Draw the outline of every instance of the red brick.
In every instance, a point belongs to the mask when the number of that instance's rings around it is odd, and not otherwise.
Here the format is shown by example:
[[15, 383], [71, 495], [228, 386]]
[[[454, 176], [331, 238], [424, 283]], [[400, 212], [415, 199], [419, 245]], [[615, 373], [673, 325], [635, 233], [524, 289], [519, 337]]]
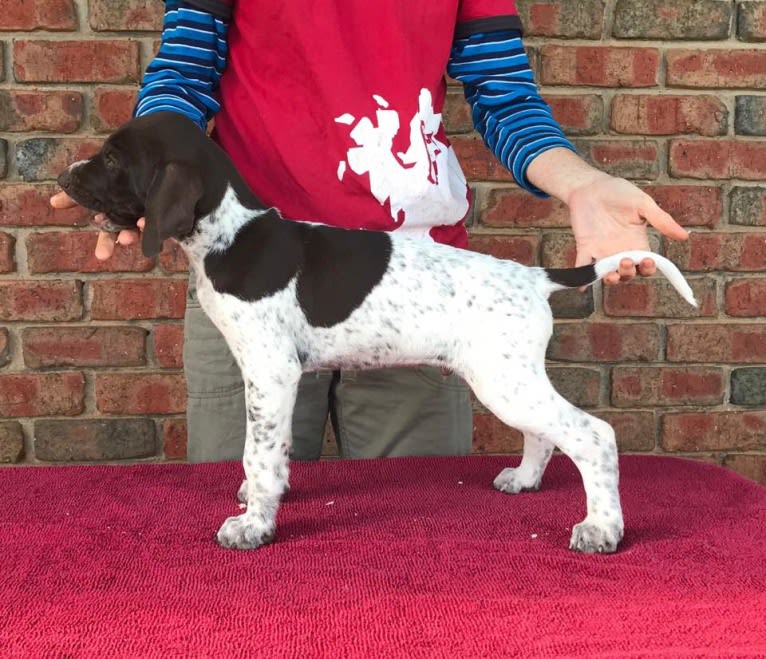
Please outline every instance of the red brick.
[[584, 319], [592, 316], [594, 309], [593, 290], [590, 288], [583, 292], [576, 289], [567, 289], [553, 292], [549, 299], [554, 318], [561, 319], [570, 319], [579, 318]]
[[601, 132], [604, 115], [604, 106], [603, 97], [596, 95], [577, 95], [555, 96], [546, 95], [545, 100], [549, 105], [554, 117], [566, 133], [572, 135], [594, 135]]
[[168, 273], [180, 273], [189, 271], [189, 265], [187, 257], [178, 243], [173, 240], [167, 240], [163, 245], [162, 251], [159, 256], [159, 263], [162, 270]]
[[627, 361], [653, 361], [658, 359], [660, 350], [660, 337], [658, 325], [648, 323], [632, 323], [628, 324], [576, 322], [555, 324], [553, 336], [548, 352], [549, 359], [568, 361], [618, 362]]
[[184, 314], [187, 283], [185, 280], [171, 279], [148, 279], [92, 281], [93, 298], [91, 308], [91, 318], [98, 320], [122, 320], [152, 318], [182, 318]]
[[719, 40], [728, 38], [732, 11], [731, 3], [726, 0], [618, 0], [614, 5], [613, 37], [628, 38], [656, 39], [669, 41], [677, 39]]
[[761, 364], [766, 362], [766, 324], [707, 324], [691, 324], [671, 325], [667, 327], [667, 360], [673, 362], [741, 363]]
[[602, 374], [600, 370], [568, 366], [556, 366], [548, 369], [547, 373], [554, 388], [565, 398], [574, 405], [581, 408], [594, 407], [599, 404], [600, 398]]
[[160, 374], [137, 372], [122, 374], [96, 374], [96, 393], [97, 409], [104, 414], [179, 414], [186, 411], [186, 391], [185, 382], [181, 374]]
[[449, 134], [470, 132], [474, 129], [474, 125], [471, 115], [471, 109], [461, 91], [451, 91], [446, 94], [444, 107], [442, 112], [445, 129]]
[[650, 135], [696, 134], [706, 136], [716, 136], [726, 134], [728, 122], [728, 111], [725, 105], [718, 97], [710, 95], [686, 96], [628, 95], [618, 95], [612, 100], [610, 126], [617, 133]]
[[662, 209], [669, 213], [680, 224], [687, 227], [698, 226], [714, 226], [720, 222], [723, 211], [723, 196], [722, 189], [716, 186], [688, 185], [650, 185], [641, 188], [654, 199]]
[[716, 316], [718, 312], [716, 297], [716, 281], [711, 278], [696, 278], [689, 281], [700, 308], [694, 308], [685, 301], [666, 279], [660, 275], [649, 280], [641, 278], [622, 283], [618, 286], [604, 286], [604, 311], [608, 316], [629, 317], [644, 317], [693, 318], [703, 316]]
[[542, 199], [517, 188], [491, 188], [487, 195], [487, 202], [480, 214], [480, 221], [482, 225], [493, 228], [514, 227], [528, 228], [533, 227], [569, 227], [569, 217], [568, 210], [565, 204], [551, 197]]
[[725, 456], [723, 463], [725, 467], [732, 469], [741, 475], [763, 485], [766, 485], [766, 455], [733, 454]]
[[698, 179], [729, 179], [766, 180], [766, 142], [739, 139], [735, 140], [675, 140], [671, 142], [669, 166], [671, 175], [675, 177], [686, 177]]
[[612, 369], [611, 398], [612, 404], [618, 407], [655, 407], [685, 405], [715, 405], [723, 402], [725, 382], [722, 369], [711, 367], [628, 367], [618, 366]]
[[0, 321], [32, 321], [51, 322], [80, 320], [83, 314], [82, 295], [82, 283], [78, 281], [24, 281], [2, 280], [0, 284]]
[[145, 342], [147, 331], [138, 327], [65, 327], [38, 327], [26, 328], [22, 330], [23, 353], [25, 365], [30, 368], [42, 368], [56, 366], [139, 366], [146, 363]]
[[139, 45], [137, 41], [116, 40], [49, 41], [43, 40], [18, 40], [13, 42], [13, 68], [16, 82], [96, 82], [123, 83], [137, 82], [140, 78], [139, 55]]
[[83, 113], [83, 101], [81, 93], [50, 90], [43, 91], [25, 91], [9, 90], [0, 92], [0, 130], [12, 132], [47, 131], [70, 133], [76, 131], [81, 124]]
[[91, 121], [94, 129], [100, 132], [112, 132], [130, 120], [136, 100], [136, 90], [132, 88], [96, 88], [94, 92], [93, 109]]
[[186, 420], [181, 418], [175, 418], [164, 421], [162, 425], [163, 449], [163, 453], [166, 460], [185, 460], [187, 457], [187, 427]]
[[728, 282], [725, 288], [725, 309], [728, 316], [743, 317], [751, 317], [766, 316], [766, 278], [754, 278], [750, 279], [740, 279]]
[[38, 460], [54, 462], [121, 460], [146, 458], [156, 455], [156, 432], [154, 422], [150, 419], [100, 419], [57, 419], [36, 421], [34, 425], [34, 445], [35, 455]]
[[25, 227], [55, 225], [60, 226], [83, 226], [89, 222], [92, 215], [88, 210], [78, 206], [72, 209], [64, 210], [55, 210], [50, 206], [49, 199], [58, 190], [56, 186], [51, 184], [18, 184], [0, 183], [0, 226], [20, 226]]
[[737, 34], [738, 38], [744, 41], [754, 41], [752, 42], [766, 41], [766, 2], [760, 1], [747, 1], [738, 4], [737, 27]]
[[16, 149], [17, 166], [20, 176], [26, 181], [36, 181], [56, 179], [61, 172], [74, 162], [88, 158], [98, 151], [103, 141], [86, 138], [58, 138], [46, 137], [44, 138], [32, 138], [18, 142]]
[[38, 30], [61, 31], [71, 31], [77, 29], [77, 14], [73, 0], [31, 0], [23, 1], [15, 0], [4, 4], [3, 9], [0, 13], [0, 31], [27, 31]]
[[158, 31], [162, 28], [163, 5], [151, 0], [124, 0], [108, 2], [101, 0], [89, 0], [90, 18], [90, 27], [96, 31]]
[[96, 259], [94, 255], [98, 232], [94, 231], [56, 232], [35, 233], [29, 236], [27, 240], [28, 265], [31, 273], [36, 274], [63, 272], [82, 272], [87, 273], [110, 272], [148, 272], [154, 267], [154, 260], [143, 256], [139, 245], [117, 249], [113, 257], [105, 261]]
[[15, 260], [15, 237], [9, 234], [0, 232], [0, 273], [6, 273], [15, 271], [16, 267]]
[[10, 353], [9, 336], [8, 328], [0, 327], [0, 367], [7, 365], [10, 361], [11, 357]]
[[671, 49], [666, 53], [667, 69], [666, 78], [668, 86], [675, 86], [695, 88], [753, 88], [757, 89], [766, 87], [766, 52], [762, 49], [745, 49], [717, 48], [708, 50], [688, 49]]
[[182, 368], [183, 364], [183, 353], [184, 331], [183, 326], [179, 324], [159, 324], [154, 326], [154, 339], [155, 353], [158, 364], [163, 368]]
[[6, 464], [11, 463], [19, 463], [24, 457], [25, 450], [24, 443], [24, 436], [21, 424], [15, 421], [0, 423], [0, 463]]
[[766, 97], [746, 94], [735, 96], [734, 119], [734, 133], [738, 135], [761, 137], [766, 136]]
[[455, 136], [450, 140], [466, 176], [470, 180], [511, 182], [513, 180], [510, 174], [485, 145], [481, 138], [472, 136]]
[[489, 254], [497, 258], [512, 260], [527, 265], [534, 265], [536, 252], [536, 237], [528, 236], [472, 234], [469, 239], [469, 249], [484, 254]]
[[57, 415], [70, 416], [82, 413], [84, 409], [85, 381], [84, 376], [78, 372], [63, 372], [65, 373], [0, 375], [0, 417], [22, 417], [53, 416]]
[[576, 243], [570, 230], [566, 232], [544, 232], [541, 247], [541, 265], [550, 268], [561, 268], [574, 266], [576, 259]]
[[615, 141], [593, 140], [583, 140], [578, 142], [578, 149], [581, 155], [597, 168], [616, 176], [632, 179], [656, 179], [659, 174], [659, 151], [656, 143], [642, 140], [621, 140]]
[[730, 223], [735, 225], [752, 226], [766, 226], [766, 187], [733, 187], [730, 197]]
[[654, 416], [653, 412], [637, 411], [600, 411], [593, 414], [610, 424], [614, 428], [619, 452], [635, 452], [650, 451], [654, 450], [656, 434]]
[[666, 246], [666, 256], [683, 270], [692, 271], [722, 271], [741, 272], [766, 270], [766, 233], [751, 233], [693, 232], [688, 241], [668, 242]]
[[705, 412], [703, 413], [671, 413], [663, 415], [661, 426], [661, 439], [664, 450], [686, 452], [734, 450], [750, 450], [766, 448], [766, 412]]
[[499, 454], [516, 453], [522, 450], [523, 436], [521, 432], [506, 425], [489, 412], [474, 413], [473, 420], [473, 443], [472, 452], [478, 454]]
[[602, 87], [646, 87], [656, 85], [660, 62], [659, 51], [653, 48], [617, 48], [606, 46], [570, 46], [548, 45], [541, 48], [542, 66], [539, 82], [548, 85], [584, 85]]
[[519, 15], [525, 28], [525, 36], [536, 36], [597, 39], [601, 36], [604, 18], [603, 6], [600, 0], [575, 1], [571, 0], [559, 0], [555, 2], [533, 0], [528, 2], [517, 3]]

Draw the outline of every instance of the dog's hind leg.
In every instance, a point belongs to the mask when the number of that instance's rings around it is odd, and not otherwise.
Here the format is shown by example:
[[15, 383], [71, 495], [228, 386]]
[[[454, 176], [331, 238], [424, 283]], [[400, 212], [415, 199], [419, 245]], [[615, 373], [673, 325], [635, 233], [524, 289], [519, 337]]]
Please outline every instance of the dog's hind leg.
[[223, 524], [217, 534], [218, 541], [222, 546], [241, 549], [251, 549], [272, 541], [274, 536], [276, 516], [279, 501], [287, 486], [293, 408], [301, 371], [296, 358], [275, 358], [272, 364], [279, 364], [281, 370], [277, 371], [263, 363], [245, 368], [247, 421], [245, 449], [243, 463], [246, 480], [240, 488], [239, 496], [246, 497], [247, 508], [241, 515], [230, 517]]
[[584, 552], [614, 552], [623, 536], [623, 521], [618, 489], [618, 465], [616, 444], [613, 429], [606, 423], [576, 408], [557, 393], [541, 370], [526, 368], [512, 374], [494, 372], [492, 376], [483, 375], [480, 381], [471, 383], [477, 396], [503, 422], [524, 432], [525, 438], [524, 457], [519, 468], [511, 472], [503, 471], [494, 482], [502, 491], [511, 492], [536, 486], [554, 445], [575, 462], [581, 475], [586, 495], [587, 515], [582, 522], [574, 526], [569, 548]]

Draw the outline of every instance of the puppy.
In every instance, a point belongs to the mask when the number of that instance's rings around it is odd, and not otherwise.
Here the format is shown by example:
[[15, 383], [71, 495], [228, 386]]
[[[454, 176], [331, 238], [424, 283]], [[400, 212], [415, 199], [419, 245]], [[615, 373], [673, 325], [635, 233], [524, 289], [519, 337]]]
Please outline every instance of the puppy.
[[293, 408], [300, 374], [311, 370], [426, 364], [452, 369], [465, 379], [482, 403], [500, 419], [525, 434], [521, 465], [501, 471], [493, 485], [507, 494], [537, 489], [555, 446], [574, 461], [582, 477], [587, 503], [586, 518], [574, 526], [569, 547], [582, 552], [614, 552], [624, 533], [618, 486], [618, 459], [613, 429], [606, 423], [574, 407], [554, 390], [546, 376], [544, 360], [553, 325], [547, 297], [553, 290], [588, 285], [614, 269], [624, 257], [637, 262], [650, 256], [688, 303], [696, 305], [691, 289], [675, 266], [661, 256], [644, 252], [625, 252], [584, 267], [567, 269], [527, 268], [516, 263], [391, 233], [343, 230], [322, 225], [284, 220], [275, 208], [266, 208], [251, 192], [225, 153], [190, 121], [178, 114], [163, 112], [132, 120], [112, 135], [94, 158], [74, 164], [59, 176], [59, 185], [78, 203], [107, 215], [106, 231], [134, 228], [138, 217], [147, 218], [141, 247], [146, 256], [158, 255], [165, 239], [175, 238], [187, 254], [196, 276], [199, 302], [226, 339], [242, 371], [246, 389], [247, 423], [244, 457], [246, 512], [225, 520], [216, 537], [224, 547], [254, 548], [273, 540], [278, 502], [287, 485]]

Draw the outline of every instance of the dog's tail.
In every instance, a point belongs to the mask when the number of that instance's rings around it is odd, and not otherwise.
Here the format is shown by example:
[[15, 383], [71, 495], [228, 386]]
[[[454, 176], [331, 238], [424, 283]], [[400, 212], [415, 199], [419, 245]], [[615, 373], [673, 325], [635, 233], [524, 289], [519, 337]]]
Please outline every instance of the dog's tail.
[[626, 251], [607, 257], [589, 265], [579, 267], [558, 269], [550, 268], [544, 268], [550, 282], [549, 292], [562, 289], [586, 286], [601, 279], [608, 273], [617, 270], [620, 262], [624, 259], [631, 259], [637, 266], [644, 258], [651, 258], [655, 263], [658, 269], [686, 301], [694, 307], [698, 306], [691, 288], [677, 267], [665, 257], [648, 251]]

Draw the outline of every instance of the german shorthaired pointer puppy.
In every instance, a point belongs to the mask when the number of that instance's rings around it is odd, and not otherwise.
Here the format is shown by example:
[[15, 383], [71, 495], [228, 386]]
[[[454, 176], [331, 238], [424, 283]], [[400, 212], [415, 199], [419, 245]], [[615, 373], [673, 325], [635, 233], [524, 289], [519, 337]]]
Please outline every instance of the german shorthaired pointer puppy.
[[247, 424], [244, 459], [246, 511], [225, 521], [216, 535], [221, 546], [252, 549], [273, 540], [278, 503], [287, 486], [292, 414], [299, 377], [307, 370], [426, 364], [452, 369], [465, 379], [482, 403], [504, 422], [524, 432], [523, 459], [518, 467], [503, 469], [493, 484], [507, 494], [536, 489], [555, 446], [572, 459], [580, 472], [586, 493], [587, 516], [572, 529], [570, 548], [584, 552], [614, 552], [624, 533], [618, 487], [618, 459], [614, 433], [610, 425], [574, 407], [554, 390], [546, 376], [544, 360], [553, 320], [547, 298], [552, 291], [591, 284], [613, 269], [626, 257], [638, 262], [649, 255], [685, 299], [696, 306], [692, 291], [675, 266], [660, 256], [643, 252], [621, 253], [588, 266], [564, 270], [531, 267], [392, 233], [343, 230], [317, 224], [284, 220], [275, 208], [265, 208], [248, 188], [225, 153], [188, 120], [174, 113], [158, 113], [133, 120], [113, 134], [94, 158], [74, 164], [58, 178], [62, 188], [80, 204], [108, 215], [107, 231], [135, 227], [136, 219], [146, 216], [141, 248], [146, 256], [157, 256], [165, 239], [174, 237], [186, 252], [196, 274], [199, 302], [225, 337], [241, 369], [246, 386]]

